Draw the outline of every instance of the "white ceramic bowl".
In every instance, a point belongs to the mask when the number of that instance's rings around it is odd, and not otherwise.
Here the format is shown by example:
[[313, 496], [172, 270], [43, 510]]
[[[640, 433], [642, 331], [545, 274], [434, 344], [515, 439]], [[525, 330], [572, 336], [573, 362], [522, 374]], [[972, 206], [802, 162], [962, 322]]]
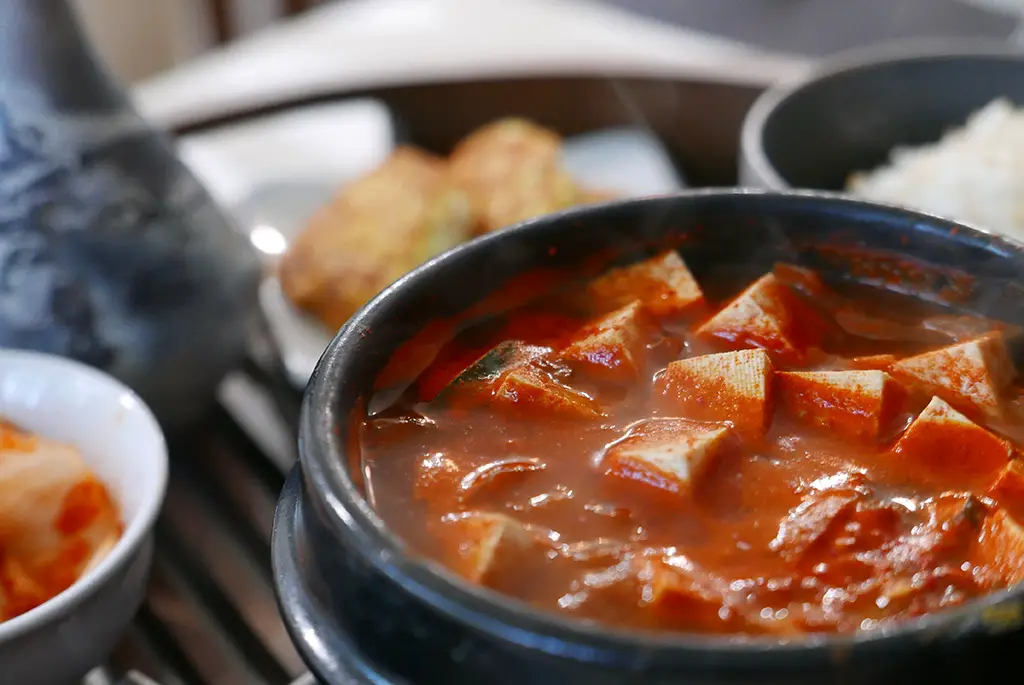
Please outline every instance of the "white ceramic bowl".
[[130, 622], [145, 595], [152, 555], [151, 532], [164, 497], [168, 470], [167, 449], [161, 429], [149, 409], [131, 390], [102, 372], [62, 358], [35, 353], [0, 349], [0, 417], [41, 435], [75, 445], [118, 502], [125, 526], [124, 534], [111, 553], [64, 592], [35, 609], [0, 624], [0, 684], [66, 685], [75, 681], [107, 657]]

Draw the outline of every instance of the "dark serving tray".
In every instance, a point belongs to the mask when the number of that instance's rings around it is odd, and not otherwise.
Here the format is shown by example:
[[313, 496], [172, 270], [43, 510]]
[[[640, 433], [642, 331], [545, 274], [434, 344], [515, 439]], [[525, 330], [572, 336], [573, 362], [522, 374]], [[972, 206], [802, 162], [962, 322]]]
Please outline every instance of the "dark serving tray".
[[770, 50], [821, 57], [845, 50], [898, 40], [949, 38], [1004, 40], [1014, 33], [1018, 23], [1004, 0], [829, 0], [601, 0], [606, 3], [681, 26]]
[[[147, 601], [108, 666], [92, 675], [87, 684], [149, 684], [142, 675], [161, 685], [281, 685], [307, 683], [305, 669], [287, 635], [278, 614], [272, 586], [269, 545], [274, 505], [294, 460], [294, 434], [301, 397], [288, 383], [270, 337], [264, 332], [253, 339], [250, 359], [221, 386], [219, 407], [192, 434], [171, 440], [172, 471], [166, 504], [158, 527], [152, 584]], [[399, 139], [443, 152], [470, 130], [502, 115], [523, 115], [551, 127], [566, 136], [621, 125], [643, 125], [662, 140], [690, 185], [729, 185], [735, 183], [739, 129], [745, 112], [759, 92], [758, 88], [707, 81], [618, 78], [557, 77], [421, 85], [321, 95], [298, 101], [280, 102], [211, 119], [183, 122], [172, 133], [181, 136], [239, 123], [271, 112], [356, 97], [372, 97], [388, 105]]]

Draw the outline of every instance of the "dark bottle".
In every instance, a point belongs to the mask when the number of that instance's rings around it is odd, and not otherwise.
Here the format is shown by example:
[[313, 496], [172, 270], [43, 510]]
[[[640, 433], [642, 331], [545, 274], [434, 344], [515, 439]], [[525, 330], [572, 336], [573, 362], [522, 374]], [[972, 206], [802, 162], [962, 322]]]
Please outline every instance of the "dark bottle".
[[0, 346], [31, 349], [70, 357], [106, 370], [132, 387], [149, 403], [167, 429], [179, 429], [198, 417], [212, 403], [218, 381], [244, 356], [247, 332], [256, 314], [260, 265], [256, 252], [177, 158], [167, 138], [146, 125], [91, 51], [66, 0], [3, 0], [0, 4]]

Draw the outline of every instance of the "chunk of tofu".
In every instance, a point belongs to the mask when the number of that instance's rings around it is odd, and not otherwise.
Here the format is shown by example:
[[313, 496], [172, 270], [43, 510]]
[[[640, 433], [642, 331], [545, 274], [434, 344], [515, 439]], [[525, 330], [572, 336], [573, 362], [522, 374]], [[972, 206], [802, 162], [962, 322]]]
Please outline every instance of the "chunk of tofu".
[[1014, 584], [1024, 581], [1024, 528], [1019, 521], [1014, 520], [1005, 510], [1000, 509], [987, 518], [978, 541], [976, 555], [981, 562], [1000, 575], [1007, 584]]
[[915, 468], [921, 467], [920, 476], [930, 482], [959, 489], [987, 489], [1014, 455], [1015, 449], [1009, 441], [997, 436], [973, 422], [936, 395], [914, 420], [893, 448], [893, 452], [903, 458], [911, 460]]
[[513, 369], [506, 374], [495, 392], [495, 399], [503, 405], [517, 409], [521, 413], [535, 418], [556, 417], [572, 419], [596, 419], [604, 415], [599, 404], [589, 395], [563, 384], [550, 372], [537, 363], [529, 363]]
[[971, 340], [903, 359], [892, 365], [890, 372], [896, 379], [929, 394], [939, 396], [961, 411], [991, 418], [999, 418], [1002, 412], [1001, 394], [1014, 378], [1014, 369], [1002, 332], [995, 331]]
[[524, 119], [509, 117], [492, 122], [473, 131], [457, 144], [449, 156], [450, 177], [468, 194], [476, 223], [475, 231], [482, 234], [531, 218], [571, 207], [579, 202], [579, 189], [562, 163], [562, 139], [557, 133]]
[[891, 354], [875, 354], [855, 357], [849, 360], [849, 363], [852, 368], [862, 370], [873, 370], [888, 371], [891, 366], [897, 362], [897, 357]]
[[666, 369], [661, 381], [667, 399], [684, 417], [701, 421], [731, 422], [739, 432], [748, 437], [759, 437], [767, 430], [771, 416], [771, 380], [773, 369], [767, 353], [762, 348], [705, 355], [672, 362]]
[[651, 325], [641, 301], [634, 301], [624, 307], [599, 318], [581, 329], [561, 352], [559, 358], [574, 368], [578, 368], [597, 379], [613, 381], [629, 380], [637, 377], [643, 361], [645, 334]]
[[624, 306], [635, 300], [640, 300], [653, 315], [662, 316], [681, 313], [704, 302], [703, 292], [678, 253], [672, 249], [646, 261], [611, 270], [591, 282], [588, 287], [588, 296], [602, 308], [609, 309]]
[[540, 545], [539, 540], [524, 525], [505, 515], [494, 513], [475, 513], [455, 519], [454, 524], [460, 528], [459, 558], [455, 568], [465, 577], [474, 582], [485, 584], [496, 573], [515, 564], [523, 552]]
[[730, 444], [731, 429], [726, 426], [694, 422], [683, 419], [649, 419], [636, 424], [620, 439], [607, 448], [602, 464], [607, 474], [630, 480], [640, 481], [669, 492], [680, 493], [691, 490], [695, 481], [705, 472], [715, 457], [722, 453]]
[[724, 342], [735, 348], [757, 347], [765, 349], [782, 360], [802, 361], [808, 347], [819, 344], [823, 331], [823, 324], [819, 317], [805, 305], [770, 272], [749, 286], [711, 318], [697, 329], [698, 335]]
[[874, 370], [853, 370], [848, 371], [780, 372], [775, 375], [778, 402], [792, 416], [803, 422], [856, 438], [876, 440], [898, 411], [904, 394], [902, 388], [886, 372]]
[[1004, 467], [989, 490], [987, 494], [994, 499], [1019, 521], [1024, 522], [1024, 460], [1019, 458], [1013, 460]]
[[739, 628], [746, 622], [731, 605], [728, 584], [722, 579], [699, 567], [687, 557], [677, 555], [655, 565], [650, 586], [649, 602], [658, 613], [670, 615], [703, 627], [720, 622], [723, 631]]

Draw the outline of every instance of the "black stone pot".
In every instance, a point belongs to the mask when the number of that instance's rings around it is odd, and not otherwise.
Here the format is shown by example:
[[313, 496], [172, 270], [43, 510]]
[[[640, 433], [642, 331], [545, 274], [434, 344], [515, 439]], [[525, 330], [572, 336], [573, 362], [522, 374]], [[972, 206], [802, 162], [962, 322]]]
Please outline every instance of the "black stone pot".
[[[761, 684], [996, 683], [1004, 669], [1016, 669], [1024, 643], [1024, 586], [993, 594], [958, 609], [932, 615], [892, 630], [842, 638], [817, 636], [785, 644], [766, 638], [735, 640], [689, 635], [617, 631], [534, 611], [523, 604], [460, 581], [442, 568], [412, 556], [371, 509], [349, 471], [346, 435], [352, 413], [395, 348], [434, 318], [457, 314], [513, 277], [538, 267], [567, 267], [610, 251], [617, 262], [638, 259], [666, 245], [677, 245], [699, 280], [737, 271], [753, 278], [779, 258], [819, 268], [832, 278], [848, 276], [853, 266], [835, 258], [845, 247], [878, 249], [892, 255], [887, 274], [903, 269], [908, 282], [928, 293], [949, 285], [950, 266], [975, 277], [961, 292], [966, 309], [1024, 325], [1024, 246], [928, 216], [832, 196], [713, 190], [571, 210], [482, 237], [433, 260], [398, 281], [355, 315], [325, 351], [307, 391], [300, 430], [300, 463], [280, 498], [274, 534], [273, 559], [280, 603], [289, 628], [312, 670], [326, 683], [403, 683], [460, 685], [625, 684]], [[912, 267], [896, 257], [910, 255], [933, 266]]]

